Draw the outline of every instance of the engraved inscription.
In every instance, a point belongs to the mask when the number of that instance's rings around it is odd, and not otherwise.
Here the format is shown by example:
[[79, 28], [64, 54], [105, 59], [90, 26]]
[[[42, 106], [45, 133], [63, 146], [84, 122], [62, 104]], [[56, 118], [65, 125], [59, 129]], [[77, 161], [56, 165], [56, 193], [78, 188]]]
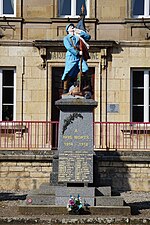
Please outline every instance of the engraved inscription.
[[63, 139], [63, 143], [65, 147], [69, 147], [72, 146], [76, 148], [77, 147], [88, 147], [89, 145], [90, 140], [90, 136], [88, 135], [78, 135], [78, 131], [76, 128], [73, 135], [66, 135], [64, 134], [62, 138]]
[[59, 176], [58, 178], [59, 182], [93, 182], [93, 160], [93, 154], [71, 154], [69, 156], [66, 154], [62, 154], [60, 155], [59, 164]]
[[[50, 50], [49, 55], [50, 53], [50, 58], [53, 60], [60, 60], [58, 59], [63, 60], [61, 59], [65, 60], [66, 52], [51, 52]], [[89, 55], [90, 55], [90, 59], [93, 60], [98, 60], [100, 57], [100, 53], [98, 52], [90, 52]]]

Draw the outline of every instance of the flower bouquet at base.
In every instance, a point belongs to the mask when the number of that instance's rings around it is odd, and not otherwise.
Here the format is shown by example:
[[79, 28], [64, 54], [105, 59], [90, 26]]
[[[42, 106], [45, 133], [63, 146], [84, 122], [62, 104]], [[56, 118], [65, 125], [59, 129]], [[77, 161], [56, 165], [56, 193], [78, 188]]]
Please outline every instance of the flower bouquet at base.
[[83, 206], [81, 199], [81, 198], [78, 194], [77, 198], [76, 198], [71, 195], [70, 196], [69, 200], [67, 206], [67, 207], [69, 214], [79, 214], [84, 211]]

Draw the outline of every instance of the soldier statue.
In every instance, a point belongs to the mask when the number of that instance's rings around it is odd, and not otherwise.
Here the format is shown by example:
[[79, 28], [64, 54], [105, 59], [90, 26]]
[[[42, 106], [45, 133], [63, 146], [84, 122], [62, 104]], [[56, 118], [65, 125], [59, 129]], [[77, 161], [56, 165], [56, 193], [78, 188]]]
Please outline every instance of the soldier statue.
[[75, 95], [75, 94], [82, 95], [83, 95], [83, 92], [87, 92], [90, 88], [86, 81], [86, 74], [88, 70], [87, 60], [90, 58], [89, 55], [88, 51], [89, 45], [85, 42], [89, 40], [90, 40], [91, 36], [88, 33], [85, 28], [84, 21], [84, 16], [83, 11], [81, 15], [80, 14], [80, 19], [76, 27], [73, 23], [71, 23], [66, 26], [66, 30], [67, 34], [64, 38], [64, 45], [67, 51], [66, 54], [65, 67], [64, 72], [62, 76], [63, 86], [63, 94], [69, 93]]

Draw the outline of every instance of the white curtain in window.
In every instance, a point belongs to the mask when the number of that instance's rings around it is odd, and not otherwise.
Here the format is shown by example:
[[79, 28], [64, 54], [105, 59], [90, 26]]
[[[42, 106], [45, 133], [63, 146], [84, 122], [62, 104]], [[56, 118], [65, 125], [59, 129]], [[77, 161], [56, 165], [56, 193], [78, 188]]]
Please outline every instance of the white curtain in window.
[[85, 0], [85, 5], [87, 10], [87, 0]]
[[14, 8], [14, 0], [11, 0], [11, 4], [13, 10]]
[[59, 5], [60, 15], [62, 13], [63, 5], [64, 7], [65, 0], [59, 0]]

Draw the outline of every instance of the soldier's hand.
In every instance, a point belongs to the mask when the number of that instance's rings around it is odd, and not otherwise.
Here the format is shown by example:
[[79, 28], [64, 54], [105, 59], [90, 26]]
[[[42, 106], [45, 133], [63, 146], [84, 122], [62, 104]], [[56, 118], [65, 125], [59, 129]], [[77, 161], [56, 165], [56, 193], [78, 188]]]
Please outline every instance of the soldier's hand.
[[76, 34], [80, 34], [81, 32], [81, 30], [76, 28], [75, 27], [75, 32]]

